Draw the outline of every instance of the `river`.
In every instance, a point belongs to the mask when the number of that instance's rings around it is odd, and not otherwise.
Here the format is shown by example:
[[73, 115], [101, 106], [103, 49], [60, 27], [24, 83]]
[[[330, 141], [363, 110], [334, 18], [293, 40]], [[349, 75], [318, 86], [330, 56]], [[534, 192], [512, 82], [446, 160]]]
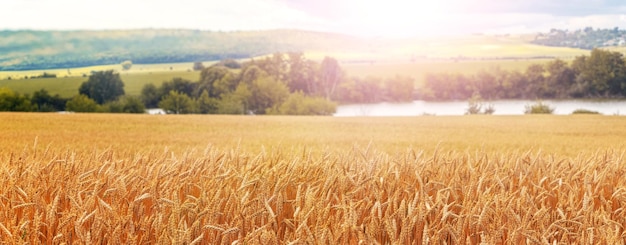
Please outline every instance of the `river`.
[[[431, 115], [464, 115], [468, 106], [468, 101], [437, 102], [416, 101], [409, 103], [388, 103], [339, 105], [334, 116], [340, 117], [363, 116], [408, 116]], [[620, 100], [597, 101], [591, 100], [546, 100], [542, 102], [555, 109], [553, 114], [564, 115], [570, 114], [577, 109], [585, 109], [599, 112], [605, 115], [626, 115], [626, 101]], [[524, 100], [500, 100], [498, 101], [484, 102], [484, 105], [492, 104], [495, 109], [494, 115], [520, 115], [524, 114], [525, 106], [536, 103], [536, 101]]]

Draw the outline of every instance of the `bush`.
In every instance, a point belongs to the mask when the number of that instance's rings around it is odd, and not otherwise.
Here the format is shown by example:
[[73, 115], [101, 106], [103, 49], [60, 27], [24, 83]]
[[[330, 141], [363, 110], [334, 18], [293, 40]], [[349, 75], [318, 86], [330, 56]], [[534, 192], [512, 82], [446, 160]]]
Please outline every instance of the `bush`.
[[194, 112], [195, 103], [190, 97], [183, 93], [179, 93], [178, 91], [170, 91], [169, 94], [164, 97], [159, 103], [159, 107], [163, 109], [170, 114], [189, 114]]
[[133, 113], [138, 114], [145, 113], [145, 107], [141, 100], [137, 97], [133, 96], [125, 96], [115, 101], [109, 102], [102, 106], [102, 112], [119, 113]]
[[552, 114], [554, 110], [555, 109], [549, 106], [549, 105], [544, 103], [540, 101], [539, 101], [534, 104], [530, 105], [527, 105], [526, 104], [524, 113], [527, 114]]
[[577, 109], [573, 111], [572, 114], [602, 114], [596, 111], [593, 111], [585, 109]]
[[131, 69], [133, 63], [131, 62], [133, 61], [127, 60], [121, 63], [123, 70], [127, 70]]
[[0, 111], [24, 111], [28, 112], [33, 110], [30, 99], [27, 95], [20, 94], [8, 88], [0, 88]]
[[298, 91], [298, 92], [291, 94], [285, 102], [278, 107], [270, 110], [267, 114], [301, 115], [332, 115], [336, 110], [336, 104], [321, 97], [313, 97], [305, 96], [302, 92]]
[[490, 104], [486, 106], [483, 111], [483, 103], [480, 94], [476, 93], [469, 99], [468, 103], [468, 107], [466, 110], [466, 115], [481, 114], [485, 114], [489, 115], [494, 114], [495, 110], [494, 106]]
[[97, 112], [99, 108], [98, 104], [92, 99], [91, 99], [85, 95], [81, 94], [75, 96], [66, 103], [66, 109], [67, 111], [78, 112]]
[[193, 70], [196, 71], [200, 71], [204, 69], [205, 67], [202, 62], [194, 62], [193, 66]]

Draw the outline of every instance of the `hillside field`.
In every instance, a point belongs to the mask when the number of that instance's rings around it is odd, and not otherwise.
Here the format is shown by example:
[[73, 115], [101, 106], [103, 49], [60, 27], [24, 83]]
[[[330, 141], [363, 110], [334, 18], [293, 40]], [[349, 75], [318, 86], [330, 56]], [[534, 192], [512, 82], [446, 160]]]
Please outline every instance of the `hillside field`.
[[[58, 94], [62, 97], [69, 98], [77, 94], [79, 88], [82, 83], [87, 81], [88, 77], [75, 76], [73, 77], [41, 78], [14, 80], [0, 80], [0, 87], [7, 87], [17, 92], [30, 94], [41, 89], [45, 89], [52, 94]], [[154, 72], [121, 72], [120, 76], [125, 85], [124, 88], [127, 95], [140, 95], [142, 89], [145, 84], [152, 83], [158, 86], [163, 82], [171, 80], [173, 78], [178, 77], [194, 81], [198, 80], [201, 72], [195, 71], [156, 71]]]
[[300, 243], [353, 244], [425, 244], [444, 242], [450, 244], [625, 243], [626, 239], [624, 210], [626, 203], [625, 158], [626, 118], [607, 116], [487, 116], [384, 118], [339, 118], [325, 117], [162, 115], [0, 113], [0, 145], [0, 211], [0, 239], [4, 243], [15, 243], [204, 244], [277, 244]]

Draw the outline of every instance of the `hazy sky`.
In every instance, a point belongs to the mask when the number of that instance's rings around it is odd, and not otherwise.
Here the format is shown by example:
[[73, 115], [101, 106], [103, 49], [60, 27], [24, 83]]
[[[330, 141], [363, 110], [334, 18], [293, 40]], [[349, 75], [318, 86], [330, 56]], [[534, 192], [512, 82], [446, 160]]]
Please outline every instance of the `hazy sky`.
[[232, 0], [149, 0], [124, 0], [3, 0], [0, 5], [3, 10], [0, 16], [0, 29], [124, 29], [147, 28], [183, 28], [209, 30], [253, 30], [287, 28], [340, 32], [363, 36], [404, 36], [482, 32], [522, 32], [545, 31], [551, 28], [575, 29], [587, 26], [610, 28], [617, 26], [626, 30], [626, 1], [616, 0], [433, 0], [429, 1], [415, 0]]

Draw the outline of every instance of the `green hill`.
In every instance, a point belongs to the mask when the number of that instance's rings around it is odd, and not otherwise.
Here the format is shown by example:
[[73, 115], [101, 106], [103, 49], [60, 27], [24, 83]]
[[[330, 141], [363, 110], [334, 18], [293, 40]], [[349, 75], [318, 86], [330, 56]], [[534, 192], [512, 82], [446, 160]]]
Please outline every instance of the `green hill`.
[[78, 31], [0, 31], [0, 71], [46, 70], [118, 64], [125, 60], [130, 60], [135, 64], [166, 64], [186, 62], [219, 60], [227, 58], [238, 59], [256, 57], [278, 52], [303, 51], [310, 59], [320, 59], [326, 56], [332, 56], [346, 63], [399, 62], [407, 62], [441, 60], [491, 60], [545, 58], [569, 58], [587, 53], [589, 51], [573, 48], [543, 46], [530, 43], [532, 39], [527, 36], [491, 35], [476, 35], [445, 37], [390, 39], [380, 38], [359, 38], [341, 34], [296, 30], [283, 30], [220, 32], [176, 29], [146, 29], [142, 30]]
[[231, 32], [219, 32], [188, 30], [147, 29], [143, 30], [107, 31], [0, 31], [0, 70], [27, 70], [80, 67], [97, 65], [116, 64], [128, 59], [138, 64], [150, 64], [218, 60], [226, 58], [248, 58], [278, 52], [313, 50], [318, 51], [330, 51], [328, 47], [335, 49], [350, 50], [358, 40], [348, 36], [338, 34], [290, 30]]

